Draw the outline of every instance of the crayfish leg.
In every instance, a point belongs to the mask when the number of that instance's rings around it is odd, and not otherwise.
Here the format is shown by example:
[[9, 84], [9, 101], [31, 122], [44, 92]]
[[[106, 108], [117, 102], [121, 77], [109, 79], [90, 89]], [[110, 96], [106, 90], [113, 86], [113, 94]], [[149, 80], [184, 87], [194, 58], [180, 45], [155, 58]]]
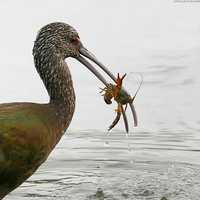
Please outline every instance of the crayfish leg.
[[124, 109], [126, 113], [127, 107], [127, 103], [125, 106], [125, 109]]
[[119, 121], [121, 116], [121, 108], [119, 104], [118, 103], [118, 108], [116, 110], [117, 115], [116, 116], [114, 120], [110, 126], [109, 125], [108, 131], [109, 131], [114, 128]]
[[[126, 108], [125, 107], [125, 111], [122, 105], [120, 105], [123, 117], [125, 127], [127, 134], [129, 131], [129, 127], [127, 118], [125, 112]], [[127, 107], [127, 106], [126, 105], [126, 107]]]

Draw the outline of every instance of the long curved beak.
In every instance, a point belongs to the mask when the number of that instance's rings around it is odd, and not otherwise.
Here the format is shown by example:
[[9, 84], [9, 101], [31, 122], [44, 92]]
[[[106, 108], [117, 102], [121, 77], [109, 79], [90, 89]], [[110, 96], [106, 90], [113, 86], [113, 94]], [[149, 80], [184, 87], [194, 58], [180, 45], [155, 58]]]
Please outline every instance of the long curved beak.
[[[77, 60], [88, 68], [105, 86], [108, 86], [108, 82], [106, 80], [96, 69], [93, 65], [89, 63], [87, 59], [83, 58], [85, 57], [92, 61], [102, 69], [114, 82], [116, 82], [116, 78], [113, 74], [113, 73], [109, 71], [107, 67], [106, 67], [100, 62], [98, 60], [93, 54], [84, 47], [81, 45], [80, 51], [79, 49], [80, 55], [77, 57], [76, 58]], [[134, 121], [134, 126], [137, 126], [138, 122], [136, 112], [132, 101], [131, 103], [130, 101], [129, 105], [131, 109]], [[123, 89], [125, 90], [124, 87]], [[128, 95], [128, 92], [127, 93]]]

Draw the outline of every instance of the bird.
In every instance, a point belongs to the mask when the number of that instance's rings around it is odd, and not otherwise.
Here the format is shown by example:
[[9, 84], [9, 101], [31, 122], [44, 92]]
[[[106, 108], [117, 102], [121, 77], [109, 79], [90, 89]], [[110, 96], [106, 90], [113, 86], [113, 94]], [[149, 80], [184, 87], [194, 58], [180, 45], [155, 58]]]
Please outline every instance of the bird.
[[71, 57], [77, 60], [86, 67], [106, 86], [109, 85], [104, 77], [91, 63], [92, 62], [102, 69], [108, 76], [115, 80], [115, 76], [88, 50], [84, 46], [80, 39], [79, 35], [73, 27], [63, 22], [53, 22], [42, 27], [39, 31], [34, 42], [33, 52], [34, 63], [36, 70], [41, 78], [49, 96], [49, 101], [46, 103], [34, 103], [24, 102], [4, 103], [0, 104], [0, 199], [2, 199], [12, 191], [18, 187], [32, 175], [34, 174], [41, 164], [45, 162], [50, 154], [66, 131], [72, 119], [74, 113], [76, 100], [71, 73], [65, 58]]

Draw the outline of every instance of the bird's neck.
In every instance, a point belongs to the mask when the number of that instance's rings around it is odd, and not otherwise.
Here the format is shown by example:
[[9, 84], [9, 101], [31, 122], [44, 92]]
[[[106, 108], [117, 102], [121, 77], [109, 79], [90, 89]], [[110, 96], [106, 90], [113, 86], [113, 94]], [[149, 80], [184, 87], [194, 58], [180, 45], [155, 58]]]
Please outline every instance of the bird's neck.
[[58, 117], [65, 128], [67, 128], [71, 121], [74, 112], [75, 106], [75, 96], [71, 74], [68, 67], [66, 62], [64, 60], [61, 55], [54, 53], [50, 52], [47, 54], [35, 54], [34, 57], [35, 65], [38, 72], [47, 90], [50, 97], [50, 102], [48, 103], [54, 107], [55, 107]]

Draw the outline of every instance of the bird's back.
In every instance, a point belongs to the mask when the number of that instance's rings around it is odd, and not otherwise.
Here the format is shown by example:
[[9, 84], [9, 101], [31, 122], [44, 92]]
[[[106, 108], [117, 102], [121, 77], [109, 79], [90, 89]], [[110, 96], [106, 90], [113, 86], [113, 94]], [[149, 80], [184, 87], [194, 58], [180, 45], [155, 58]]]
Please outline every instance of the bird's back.
[[10, 104], [0, 104], [0, 199], [19, 185], [31, 175], [32, 175], [37, 168], [45, 161], [50, 152], [53, 148], [51, 147], [55, 146], [57, 140], [56, 135], [57, 130], [56, 123], [56, 116], [53, 108], [51, 108], [50, 104], [17, 103], [12, 103]]

